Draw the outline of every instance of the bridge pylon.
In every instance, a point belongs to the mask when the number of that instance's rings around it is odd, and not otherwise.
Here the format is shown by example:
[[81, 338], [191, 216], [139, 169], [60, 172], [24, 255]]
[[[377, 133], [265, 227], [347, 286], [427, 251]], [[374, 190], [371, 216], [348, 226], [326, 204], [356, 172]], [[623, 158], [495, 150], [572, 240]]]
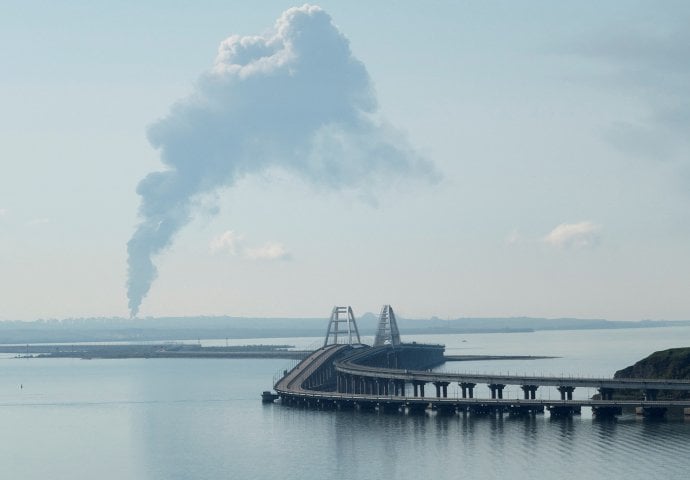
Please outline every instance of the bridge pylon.
[[324, 347], [330, 344], [357, 344], [361, 343], [360, 337], [352, 308], [349, 306], [334, 306], [331, 315], [324, 343]]
[[378, 326], [374, 342], [374, 346], [391, 345], [399, 345], [401, 342], [400, 335], [394, 311], [390, 305], [384, 305], [380, 311]]

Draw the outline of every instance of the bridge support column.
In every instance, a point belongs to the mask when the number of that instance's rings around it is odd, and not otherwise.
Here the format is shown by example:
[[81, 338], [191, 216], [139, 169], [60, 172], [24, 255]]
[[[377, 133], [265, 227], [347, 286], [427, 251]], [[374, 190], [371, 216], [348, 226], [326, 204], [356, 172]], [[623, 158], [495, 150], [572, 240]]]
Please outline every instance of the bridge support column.
[[406, 384], [404, 380], [398, 380], [400, 381], [396, 381], [397, 387], [396, 385], [396, 390], [400, 393], [397, 393], [401, 396], [405, 396], [405, 390]]
[[579, 415], [581, 412], [581, 406], [559, 405], [551, 405], [546, 408], [548, 408], [552, 417], [565, 417], [570, 416], [575, 414]]
[[439, 398], [447, 398], [447, 388], [450, 382], [440, 381], [438, 382], [433, 382], [436, 388], [436, 397]]
[[367, 380], [367, 393], [371, 395], [374, 395], [375, 393], [375, 387], [376, 387], [374, 379], [370, 378], [368, 379]]
[[561, 386], [557, 387], [557, 389], [560, 393], [561, 396], [561, 400], [572, 400], [573, 398], [573, 392], [575, 388], [576, 387], [568, 386]]
[[414, 381], [412, 382], [413, 386], [414, 397], [424, 396], [424, 386], [425, 382], [419, 381]]
[[461, 388], [462, 394], [462, 398], [473, 398], [473, 390], [476, 385], [475, 383], [466, 382], [462, 382], [458, 384]]
[[658, 394], [658, 390], [656, 389], [648, 389], [644, 391], [645, 399], [647, 401], [656, 401], [657, 399]]
[[506, 386], [503, 384], [489, 384], [488, 386], [491, 391], [491, 398], [494, 399], [502, 399], [503, 397], [503, 390]]
[[651, 418], [661, 418], [665, 415], [667, 411], [667, 407], [636, 407], [636, 414], [640, 415], [640, 414], [646, 417]]
[[622, 415], [622, 408], [618, 406], [592, 406], [592, 412], [595, 417], [600, 419], [603, 418], [614, 418], [615, 416]]
[[536, 392], [539, 386], [535, 385], [522, 385], [521, 388], [523, 391], [525, 400], [534, 399], [532, 400], [536, 399]]
[[613, 389], [609, 388], [600, 388], [598, 390], [602, 401], [603, 400], [612, 400], [613, 393]]

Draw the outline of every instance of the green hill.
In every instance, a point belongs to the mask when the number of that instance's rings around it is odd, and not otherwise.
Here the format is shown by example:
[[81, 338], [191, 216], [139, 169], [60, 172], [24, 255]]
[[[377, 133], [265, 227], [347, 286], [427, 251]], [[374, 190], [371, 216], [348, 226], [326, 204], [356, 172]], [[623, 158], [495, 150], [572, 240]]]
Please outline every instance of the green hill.
[[614, 378], [644, 378], [667, 379], [690, 379], [690, 347], [686, 348], [676, 348], [655, 352], [647, 357], [639, 361], [633, 365], [616, 372]]

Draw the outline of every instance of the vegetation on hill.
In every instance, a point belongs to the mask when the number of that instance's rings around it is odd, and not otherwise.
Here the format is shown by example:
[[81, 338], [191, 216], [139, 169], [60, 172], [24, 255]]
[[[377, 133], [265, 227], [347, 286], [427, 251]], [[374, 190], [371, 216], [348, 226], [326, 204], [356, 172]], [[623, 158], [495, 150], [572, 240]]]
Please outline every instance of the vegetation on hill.
[[614, 378], [644, 378], [667, 379], [690, 379], [690, 347], [686, 348], [676, 348], [655, 352], [644, 359], [639, 361], [633, 365], [616, 372]]
[[[656, 352], [630, 366], [618, 371], [614, 375], [615, 378], [638, 378], [661, 379], [690, 379], [690, 347], [685, 348], [675, 348]], [[664, 391], [658, 392], [658, 399], [685, 399], [690, 398], [690, 392]], [[630, 390], [619, 390], [614, 393], [614, 398], [621, 399], [642, 398], [645, 392]]]

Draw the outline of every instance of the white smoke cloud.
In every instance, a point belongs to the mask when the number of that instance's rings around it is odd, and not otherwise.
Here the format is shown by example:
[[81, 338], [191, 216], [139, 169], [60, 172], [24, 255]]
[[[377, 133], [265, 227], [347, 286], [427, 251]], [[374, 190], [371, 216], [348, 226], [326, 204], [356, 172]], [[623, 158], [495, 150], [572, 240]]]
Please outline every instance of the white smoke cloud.
[[505, 240], [506, 245], [514, 245], [518, 244], [523, 241], [523, 237], [517, 229], [513, 229], [508, 235]]
[[280, 168], [320, 185], [332, 187], [362, 187], [374, 179], [406, 176], [433, 181], [439, 177], [433, 165], [416, 154], [399, 131], [376, 117], [377, 105], [371, 82], [364, 65], [352, 55], [348, 41], [333, 24], [329, 15], [317, 6], [304, 5], [283, 12], [271, 33], [260, 36], [232, 36], [221, 43], [213, 68], [201, 77], [192, 95], [172, 106], [169, 114], [149, 128], [149, 141], [159, 151], [165, 170], [147, 175], [138, 185], [137, 192], [141, 197], [140, 213], [141, 221], [128, 244], [128, 294], [130, 313], [135, 316], [157, 273], [153, 258], [171, 244], [176, 233], [193, 218], [200, 196], [234, 184], [240, 177], [272, 168]]
[[229, 230], [213, 238], [209, 244], [211, 252], [215, 254], [225, 252], [235, 256], [238, 253], [239, 245], [243, 238], [241, 235], [238, 235]]
[[282, 243], [273, 242], [269, 242], [259, 247], [248, 248], [245, 253], [246, 257], [255, 260], [292, 260], [292, 254], [286, 250]]
[[212, 238], [209, 244], [210, 251], [214, 254], [228, 254], [234, 256], [240, 256], [244, 258], [255, 260], [288, 260], [293, 257], [282, 244], [277, 242], [268, 242], [263, 245], [254, 247], [244, 245], [244, 236], [229, 230]]
[[255, 260], [290, 260], [292, 257], [282, 244], [274, 242], [269, 242], [262, 246], [253, 248], [248, 248], [246, 251], [246, 257]]
[[556, 247], [565, 248], [586, 248], [595, 246], [599, 240], [600, 227], [589, 221], [583, 221], [583, 222], [567, 224], [568, 223], [561, 224], [554, 228], [543, 240], [546, 243]]

